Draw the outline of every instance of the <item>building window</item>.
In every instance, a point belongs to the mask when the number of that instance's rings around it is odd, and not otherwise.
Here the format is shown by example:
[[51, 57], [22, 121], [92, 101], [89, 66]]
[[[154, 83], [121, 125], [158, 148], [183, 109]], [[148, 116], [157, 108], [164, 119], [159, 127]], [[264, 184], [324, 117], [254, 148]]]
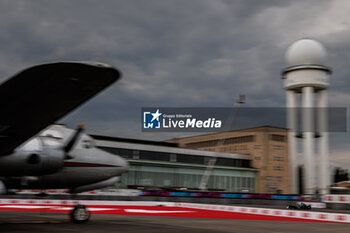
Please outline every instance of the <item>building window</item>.
[[176, 162], [176, 154], [172, 153], [170, 155], [170, 162]]
[[266, 182], [265, 184], [265, 188], [271, 189], [275, 189], [278, 188], [277, 183], [275, 182]]
[[255, 145], [254, 148], [257, 149], [261, 149], [263, 147], [260, 145]]
[[139, 159], [139, 154], [140, 154], [138, 150], [133, 150], [133, 159]]
[[272, 134], [270, 138], [271, 138], [272, 141], [285, 142], [286, 142], [286, 136], [282, 135]]
[[279, 156], [275, 156], [274, 159], [276, 161], [284, 161], [284, 158]]
[[98, 148], [113, 154], [118, 155], [124, 158], [128, 159], [132, 159], [133, 157], [133, 150], [127, 149], [118, 148], [110, 147], [106, 147], [98, 146]]
[[254, 135], [250, 135], [248, 136], [234, 137], [225, 139], [224, 142], [225, 145], [230, 144], [246, 143], [250, 142], [254, 142], [255, 141], [255, 137]]
[[284, 147], [279, 145], [273, 145], [272, 148], [277, 150], [281, 150], [285, 148]]
[[249, 136], [244, 136], [228, 138], [219, 139], [204, 141], [198, 142], [194, 142], [186, 144], [187, 147], [192, 148], [214, 147], [215, 147], [221, 144], [222, 145], [237, 144], [253, 142], [255, 141], [255, 135], [247, 135]]
[[275, 170], [279, 170], [279, 171], [283, 170], [283, 167], [279, 166], [274, 166], [273, 169]]
[[250, 164], [250, 160], [241, 160], [242, 162], [242, 167], [248, 167], [246, 168], [251, 167]]
[[249, 168], [250, 166], [250, 160], [239, 159], [223, 158], [217, 158], [215, 165], [222, 166], [242, 167], [246, 167]]
[[283, 180], [281, 176], [277, 176], [279, 177], [276, 177], [276, 180], [281, 182]]
[[271, 176], [267, 176], [266, 175], [265, 180], [272, 180], [274, 178]]
[[148, 151], [140, 150], [139, 159], [144, 160], [148, 160], [165, 161], [170, 161], [170, 155], [171, 154], [162, 152]]
[[204, 156], [191, 155], [181, 154], [177, 154], [177, 162], [183, 163], [200, 164], [204, 164]]

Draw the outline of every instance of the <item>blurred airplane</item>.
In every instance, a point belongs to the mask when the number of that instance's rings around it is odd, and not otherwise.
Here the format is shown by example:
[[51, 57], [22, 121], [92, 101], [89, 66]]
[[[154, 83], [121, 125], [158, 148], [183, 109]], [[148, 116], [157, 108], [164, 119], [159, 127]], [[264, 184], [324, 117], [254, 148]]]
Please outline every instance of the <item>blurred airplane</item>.
[[[120, 74], [118, 70], [106, 64], [87, 62], [60, 62], [35, 66], [21, 72], [0, 85], [0, 183], [0, 187], [7, 189], [69, 189], [71, 193], [75, 193], [102, 188], [113, 185], [120, 179], [121, 174], [128, 170], [128, 163], [122, 158], [96, 148], [93, 139], [84, 133], [85, 125], [80, 125], [75, 131], [60, 125], [51, 125], [59, 119], [94, 96], [120, 78]], [[82, 223], [89, 219], [90, 215], [85, 206], [77, 205], [71, 213], [72, 221]]]

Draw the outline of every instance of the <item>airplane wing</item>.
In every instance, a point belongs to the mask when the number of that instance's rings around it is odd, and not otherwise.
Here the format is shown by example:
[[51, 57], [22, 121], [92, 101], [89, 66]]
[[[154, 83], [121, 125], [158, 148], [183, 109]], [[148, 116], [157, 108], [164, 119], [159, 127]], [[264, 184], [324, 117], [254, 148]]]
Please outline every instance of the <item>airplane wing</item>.
[[45, 128], [59, 119], [95, 95], [114, 82], [119, 79], [120, 75], [119, 71], [112, 67], [101, 63], [59, 62], [57, 63], [45, 64], [32, 67], [21, 72], [0, 85], [0, 155], [5, 155], [11, 153], [15, 148], [35, 135]]

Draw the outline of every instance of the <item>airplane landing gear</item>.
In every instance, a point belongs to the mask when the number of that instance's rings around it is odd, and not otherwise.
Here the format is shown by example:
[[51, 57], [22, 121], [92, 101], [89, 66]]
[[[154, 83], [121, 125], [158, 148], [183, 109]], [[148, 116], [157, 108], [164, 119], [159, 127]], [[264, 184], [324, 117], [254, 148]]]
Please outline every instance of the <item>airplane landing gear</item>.
[[72, 189], [70, 193], [71, 194], [71, 198], [75, 203], [75, 205], [69, 215], [72, 222], [80, 224], [85, 223], [90, 220], [90, 213], [84, 204], [79, 204], [77, 193], [72, 192]]
[[89, 220], [90, 216], [90, 213], [84, 205], [78, 204], [73, 209], [70, 214], [70, 217], [73, 223], [85, 223]]

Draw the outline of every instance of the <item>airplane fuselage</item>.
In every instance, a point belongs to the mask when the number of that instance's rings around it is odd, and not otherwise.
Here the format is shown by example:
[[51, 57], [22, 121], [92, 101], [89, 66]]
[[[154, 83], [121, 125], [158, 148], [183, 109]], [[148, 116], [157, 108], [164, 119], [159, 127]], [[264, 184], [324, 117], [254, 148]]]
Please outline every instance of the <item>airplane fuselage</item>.
[[118, 181], [121, 174], [127, 171], [128, 167], [128, 163], [122, 158], [113, 154], [108, 153], [95, 147], [93, 139], [86, 134], [81, 134], [74, 147], [67, 155], [63, 149], [70, 137], [75, 131], [60, 125], [54, 125], [46, 129], [39, 135], [31, 139], [22, 145], [11, 154], [0, 157], [0, 175], [6, 187], [12, 189], [69, 189], [73, 192], [79, 192], [106, 187], [112, 185]]

